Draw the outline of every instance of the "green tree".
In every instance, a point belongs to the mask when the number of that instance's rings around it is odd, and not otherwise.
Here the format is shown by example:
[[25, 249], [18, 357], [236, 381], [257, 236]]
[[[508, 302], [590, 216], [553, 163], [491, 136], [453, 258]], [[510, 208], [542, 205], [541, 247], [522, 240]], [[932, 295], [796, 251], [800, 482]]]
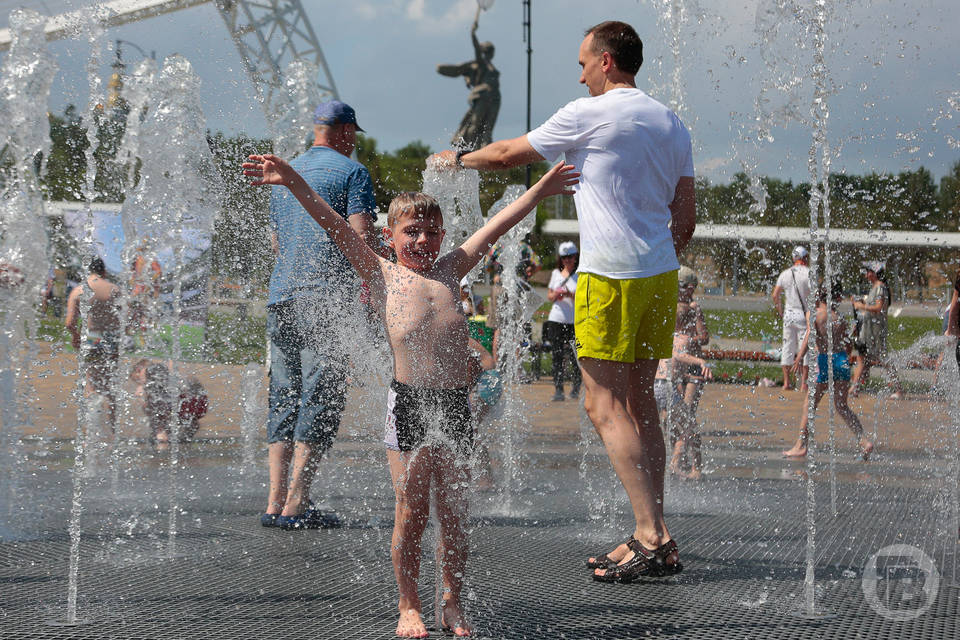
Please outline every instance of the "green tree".
[[938, 200], [939, 210], [935, 222], [942, 231], [955, 231], [960, 230], [960, 161], [956, 161], [951, 168], [950, 173], [941, 179], [938, 191]]
[[56, 201], [78, 201], [83, 199], [84, 178], [86, 171], [85, 151], [90, 146], [81, 119], [74, 105], [67, 105], [61, 117], [49, 113], [51, 145], [51, 149], [46, 165], [46, 172], [40, 180], [48, 199]]

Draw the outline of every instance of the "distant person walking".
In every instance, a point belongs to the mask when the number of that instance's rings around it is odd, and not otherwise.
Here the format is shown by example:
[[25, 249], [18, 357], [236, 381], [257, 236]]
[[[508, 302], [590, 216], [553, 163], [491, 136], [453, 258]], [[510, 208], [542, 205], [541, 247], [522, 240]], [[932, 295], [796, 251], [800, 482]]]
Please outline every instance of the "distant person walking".
[[[72, 345], [86, 366], [87, 388], [103, 396], [109, 427], [114, 432], [116, 413], [116, 401], [113, 384], [119, 357], [121, 337], [120, 309], [119, 305], [121, 289], [106, 279], [106, 269], [102, 258], [94, 257], [89, 264], [89, 273], [84, 284], [75, 286], [68, 297], [65, 325], [71, 336]], [[85, 321], [87, 325], [86, 341], [82, 342], [80, 325], [81, 315], [81, 298], [88, 295], [89, 303], [88, 315]]]
[[548, 286], [548, 300], [553, 303], [547, 320], [543, 326], [544, 342], [548, 342], [551, 347], [554, 385], [556, 390], [552, 401], [564, 401], [564, 383], [566, 379], [565, 366], [569, 366], [572, 388], [570, 394], [571, 399], [578, 399], [582, 378], [574, 351], [575, 330], [574, 323], [575, 315], [574, 302], [578, 276], [579, 252], [573, 241], [562, 242], [558, 249], [558, 268], [553, 270]]
[[[834, 404], [837, 412], [847, 425], [857, 440], [863, 461], [867, 461], [874, 448], [873, 443], [864, 436], [861, 422], [848, 405], [848, 393], [851, 375], [849, 360], [851, 348], [846, 321], [836, 310], [842, 299], [842, 290], [838, 283], [832, 287], [833, 298], [828, 305], [826, 288], [822, 283], [817, 296], [817, 302], [814, 314], [807, 316], [811, 325], [805, 333], [794, 369], [799, 369], [799, 358], [811, 349], [810, 342], [813, 337], [817, 348], [817, 378], [814, 393], [814, 412], [828, 389], [830, 369], [832, 368], [834, 387]], [[809, 411], [806, 401], [802, 407], [798, 440], [792, 448], [783, 452], [783, 457], [804, 458], [808, 452], [808, 429]], [[829, 348], [828, 336], [832, 333], [833, 352]]]
[[[781, 364], [783, 375], [783, 390], [792, 389], [790, 372], [799, 351], [799, 347], [807, 328], [806, 318], [808, 298], [810, 293], [809, 276], [809, 254], [804, 246], [796, 246], [792, 253], [793, 265], [780, 274], [772, 293], [773, 301], [777, 316], [782, 320], [782, 335]], [[808, 390], [807, 379], [812, 358], [808, 358], [797, 368], [801, 393]]]
[[894, 392], [890, 398], [897, 399], [902, 396], [902, 387], [895, 364], [889, 360], [887, 347], [888, 327], [888, 313], [891, 300], [891, 294], [885, 280], [885, 271], [883, 263], [874, 260], [864, 263], [863, 275], [871, 285], [871, 289], [862, 300], [852, 299], [853, 308], [862, 315], [857, 343], [858, 358], [853, 375], [853, 388], [850, 395], [856, 396], [869, 377], [869, 372], [872, 366], [880, 365], [887, 367]]
[[[270, 281], [267, 314], [267, 331], [271, 353], [268, 431], [270, 483], [267, 507], [260, 524], [291, 529], [316, 528], [332, 520], [311, 507], [310, 487], [321, 458], [333, 445], [345, 403], [347, 364], [352, 348], [348, 341], [357, 339], [358, 328], [366, 325], [359, 301], [361, 284], [344, 255], [286, 188], [275, 187], [270, 197], [270, 220], [277, 259]], [[354, 109], [340, 100], [319, 104], [314, 115], [314, 145], [291, 163], [310, 185], [372, 247], [380, 248], [374, 234], [375, 204], [371, 180], [366, 168], [349, 158], [355, 146], [358, 127]]]
[[577, 349], [585, 386], [585, 406], [632, 505], [635, 527], [629, 540], [610, 552], [588, 560], [596, 581], [628, 582], [641, 577], [678, 573], [682, 568], [676, 544], [666, 526], [663, 510], [666, 453], [653, 391], [654, 378], [659, 359], [671, 357], [677, 298], [677, 255], [684, 251], [695, 229], [696, 208], [691, 140], [687, 129], [676, 115], [636, 87], [635, 77], [643, 61], [642, 42], [631, 25], [609, 20], [588, 29], [579, 49], [580, 79], [591, 95], [568, 103], [540, 127], [519, 138], [498, 141], [474, 152], [446, 151], [441, 154], [448, 162], [475, 169], [504, 169], [546, 159], [552, 162], [561, 155], [583, 175], [574, 195], [580, 224], [581, 254], [575, 309]]

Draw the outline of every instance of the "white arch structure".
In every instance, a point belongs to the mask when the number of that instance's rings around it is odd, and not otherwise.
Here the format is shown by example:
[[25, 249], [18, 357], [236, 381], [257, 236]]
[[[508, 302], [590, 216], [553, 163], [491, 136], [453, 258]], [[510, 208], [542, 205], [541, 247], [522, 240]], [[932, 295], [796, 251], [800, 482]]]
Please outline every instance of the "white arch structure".
[[[844, 229], [838, 228], [829, 230], [829, 241], [834, 244], [910, 246], [955, 249], [960, 249], [960, 233], [954, 232]], [[721, 240], [734, 240], [763, 241], [796, 244], [805, 244], [811, 242], [811, 232], [809, 228], [801, 227], [752, 226], [705, 223], [699, 223], [694, 234], [694, 239]], [[545, 234], [566, 237], [574, 237], [579, 236], [578, 220], [564, 219], [547, 219], [544, 224], [543, 230]], [[828, 238], [823, 229], [819, 229], [813, 236], [815, 243], [822, 243]]]
[[[101, 4], [110, 14], [105, 26], [117, 26], [213, 2], [224, 21], [267, 114], [272, 103], [274, 90], [282, 84], [282, 70], [295, 59], [305, 59], [314, 64], [318, 70], [317, 82], [322, 98], [338, 98], [338, 93], [318, 40], [299, 0], [113, 0]], [[80, 11], [73, 11], [54, 16], [48, 20], [45, 30], [49, 41], [71, 36], [74, 26], [81, 17]], [[0, 51], [8, 49], [11, 41], [10, 30], [0, 28]]]

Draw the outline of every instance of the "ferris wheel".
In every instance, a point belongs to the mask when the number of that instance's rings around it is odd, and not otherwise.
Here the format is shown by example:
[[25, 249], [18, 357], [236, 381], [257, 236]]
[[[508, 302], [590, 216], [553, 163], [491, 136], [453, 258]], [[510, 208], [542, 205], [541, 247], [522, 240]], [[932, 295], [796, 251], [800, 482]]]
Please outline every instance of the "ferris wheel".
[[[339, 98], [337, 89], [316, 35], [299, 0], [113, 0], [101, 4], [109, 16], [105, 26], [115, 26], [152, 18], [171, 12], [187, 9], [212, 2], [220, 14], [233, 41], [265, 110], [269, 110], [277, 91], [283, 84], [283, 71], [293, 60], [306, 60], [317, 69], [316, 83], [321, 99]], [[77, 4], [47, 0], [41, 3], [50, 15], [45, 29], [49, 40], [70, 37], [79, 12], [65, 10]], [[0, 29], [0, 52], [10, 47], [9, 29]], [[57, 4], [62, 4], [64, 11], [55, 14]]]

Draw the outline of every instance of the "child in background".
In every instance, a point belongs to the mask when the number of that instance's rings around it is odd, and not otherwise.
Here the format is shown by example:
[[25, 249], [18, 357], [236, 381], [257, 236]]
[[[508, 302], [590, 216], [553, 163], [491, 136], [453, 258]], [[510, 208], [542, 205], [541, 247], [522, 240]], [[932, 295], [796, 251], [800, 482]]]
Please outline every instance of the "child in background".
[[[131, 372], [131, 378], [137, 385], [136, 395], [142, 397], [144, 401], [143, 409], [148, 420], [150, 431], [150, 441], [160, 449], [168, 448], [171, 437], [171, 420], [173, 412], [168, 389], [170, 374], [168, 368], [163, 363], [152, 363], [146, 359], [142, 359], [135, 363]], [[178, 395], [177, 418], [179, 422], [179, 442], [190, 442], [199, 428], [199, 421], [208, 411], [208, 398], [202, 385], [198, 379], [189, 375], [181, 383]]]
[[688, 418], [688, 433], [683, 441], [684, 447], [681, 458], [674, 457], [671, 463], [671, 470], [678, 474], [682, 459], [689, 453], [691, 457], [689, 464], [690, 470], [686, 477], [693, 479], [700, 479], [702, 464], [701, 441], [697, 420], [697, 411], [706, 381], [712, 379], [710, 365], [703, 358], [703, 347], [710, 342], [710, 335], [702, 309], [693, 298], [698, 282], [697, 274], [690, 267], [682, 266], [678, 272], [678, 318], [680, 322], [679, 331], [687, 337], [683, 351], [698, 361], [686, 365], [683, 374], [683, 386], [681, 393]]
[[[703, 380], [713, 379], [710, 366], [703, 358], [692, 354], [690, 345], [692, 338], [684, 331], [688, 327], [690, 312], [689, 304], [678, 303], [673, 343], [672, 358], [659, 361], [654, 383], [654, 393], [659, 411], [663, 414], [669, 411], [672, 454], [669, 466], [670, 472], [689, 479], [700, 479], [702, 472], [702, 464], [699, 435], [697, 431], [695, 408], [686, 402], [685, 394], [690, 382], [690, 370], [695, 369]], [[691, 454], [690, 471], [685, 473], [681, 467], [688, 450]], [[662, 419], [661, 424], [668, 424], [667, 420]]]
[[377, 256], [341, 216], [328, 206], [284, 160], [272, 155], [253, 155], [243, 166], [245, 175], [254, 177], [252, 184], [285, 185], [328, 234], [370, 288], [375, 307], [379, 308], [394, 358], [394, 380], [390, 386], [385, 444], [396, 497], [396, 512], [391, 551], [399, 594], [397, 636], [422, 638], [428, 635], [417, 590], [423, 533], [429, 517], [431, 494], [436, 496], [444, 593], [439, 623], [444, 630], [464, 637], [473, 632], [465, 617], [460, 600], [467, 555], [467, 492], [470, 480], [468, 463], [473, 441], [473, 426], [468, 405], [468, 391], [479, 369], [469, 352], [467, 324], [460, 303], [459, 281], [471, 271], [495, 241], [549, 195], [570, 194], [579, 176], [570, 165], [557, 164], [523, 195], [495, 215], [459, 247], [441, 257], [439, 253], [444, 234], [442, 214], [435, 200], [424, 194], [406, 193], [397, 196], [390, 205], [384, 237], [396, 253], [396, 264]]

